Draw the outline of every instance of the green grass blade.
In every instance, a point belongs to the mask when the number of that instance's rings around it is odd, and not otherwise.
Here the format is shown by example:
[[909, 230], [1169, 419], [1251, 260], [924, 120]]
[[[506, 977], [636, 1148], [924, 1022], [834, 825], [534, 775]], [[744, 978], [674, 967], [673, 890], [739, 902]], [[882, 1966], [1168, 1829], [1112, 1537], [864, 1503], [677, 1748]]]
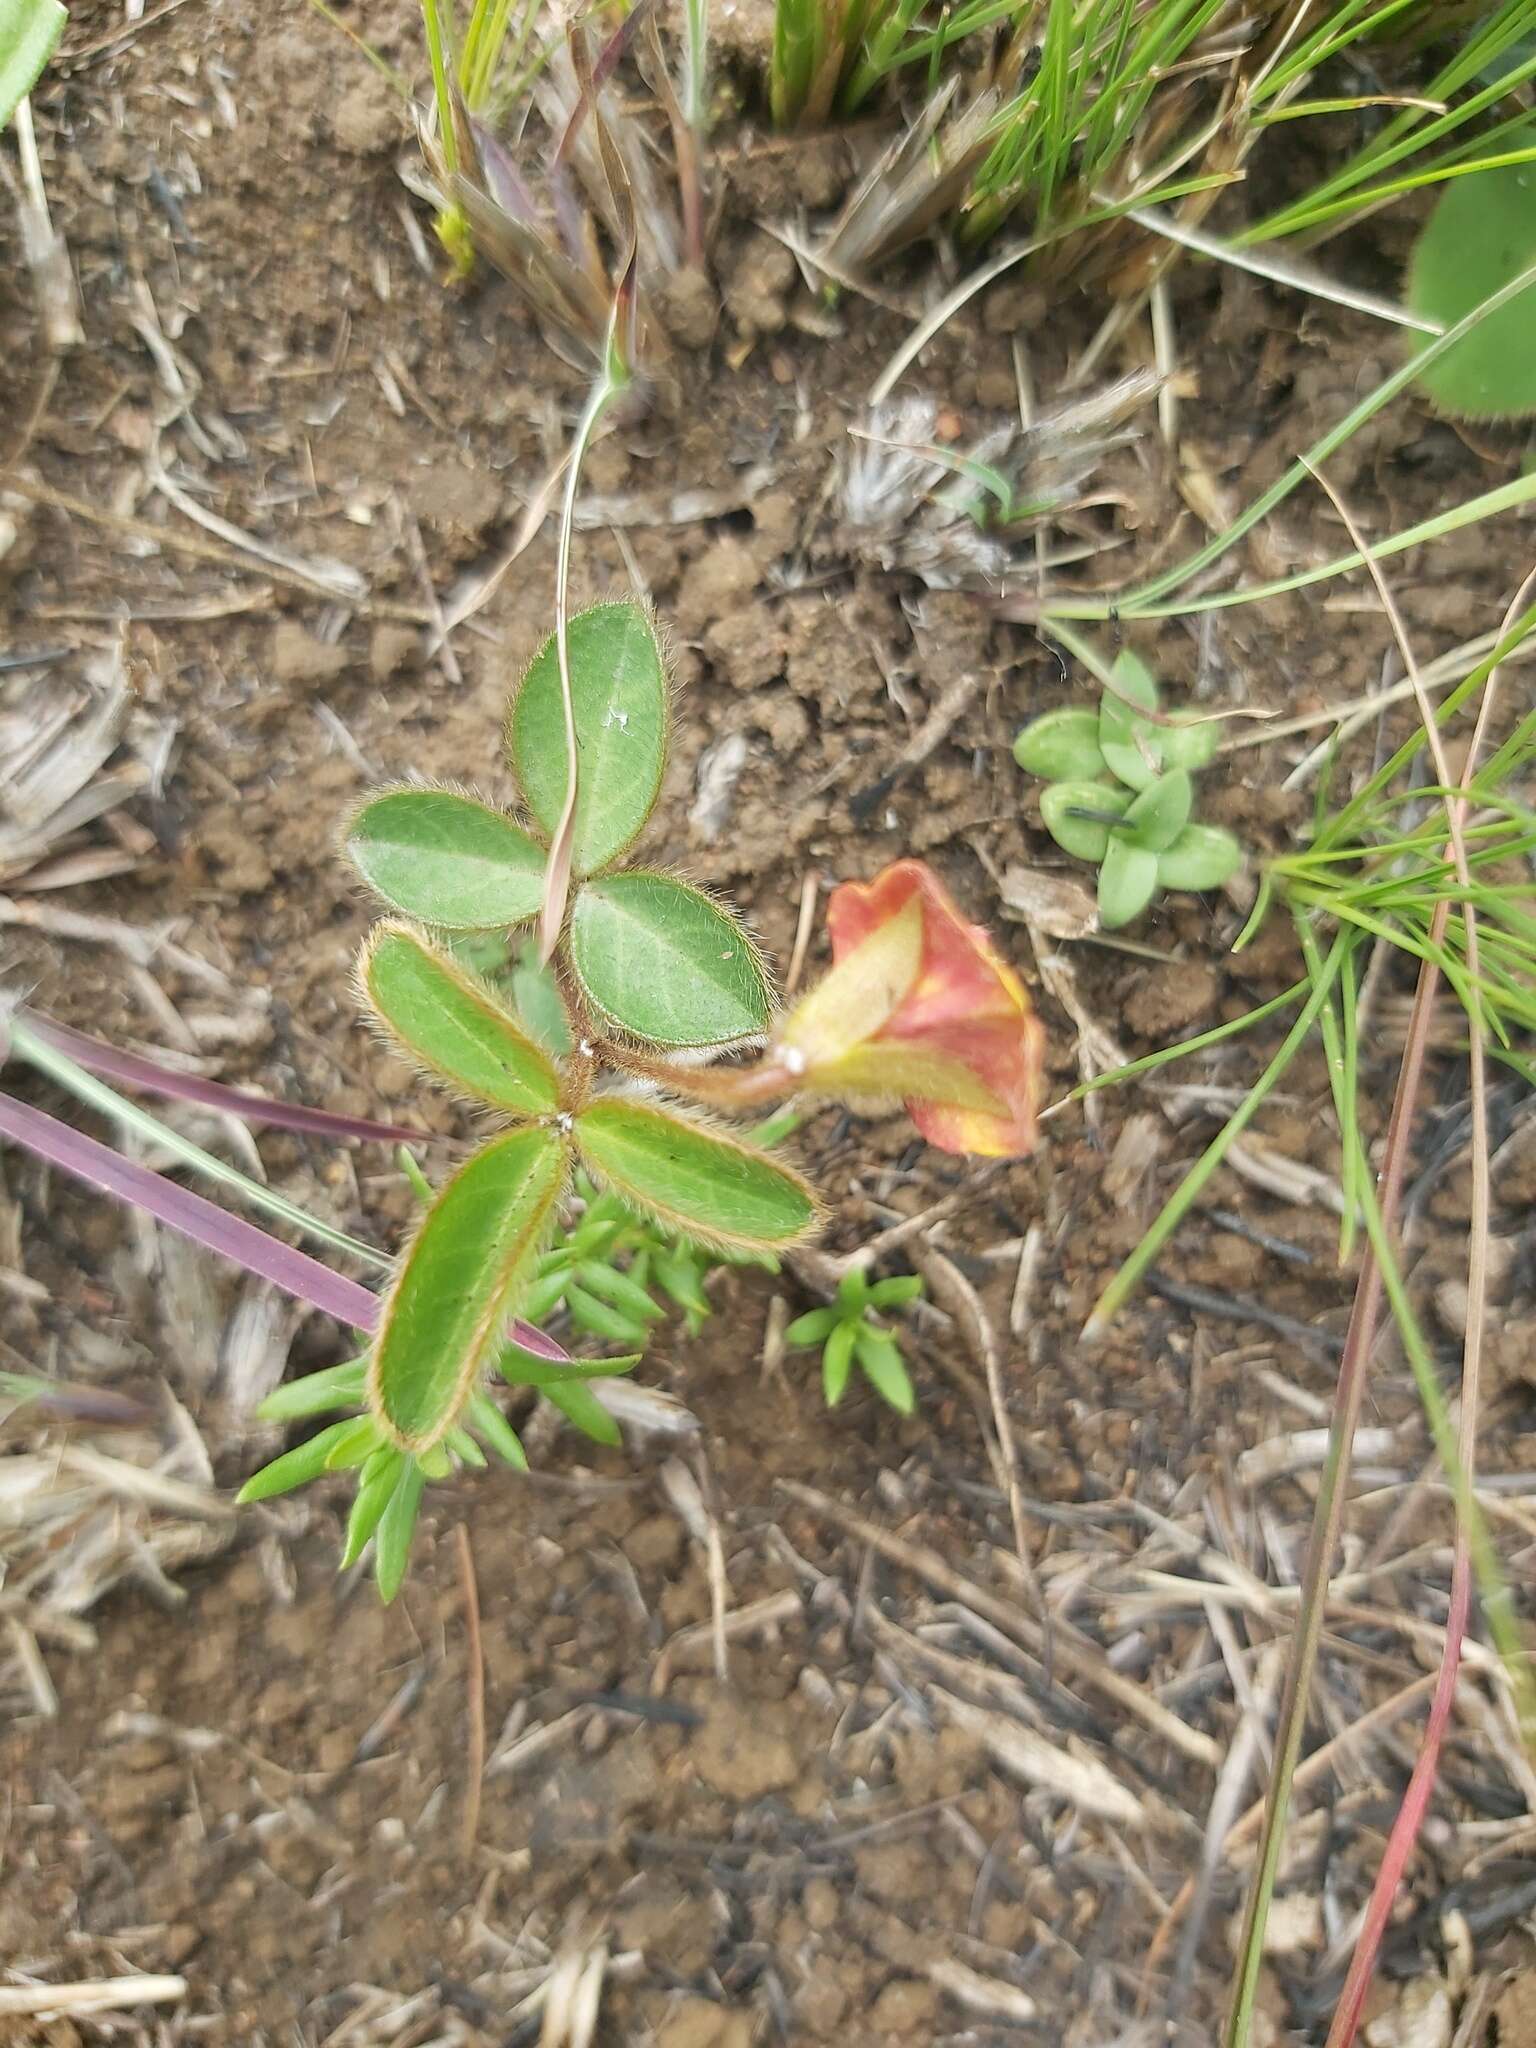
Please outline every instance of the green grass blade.
[[383, 1254], [306, 1211], [276, 1191], [196, 1145], [127, 1098], [119, 1094], [33, 1033], [23, 1020], [13, 1016], [8, 1025], [10, 1049], [56, 1081], [79, 1100], [211, 1180], [232, 1189], [246, 1205], [287, 1222], [307, 1236], [379, 1269], [391, 1263]]
[[1234, 1140], [1241, 1134], [1273, 1091], [1312, 1030], [1331, 995], [1343, 963], [1347, 942], [1337, 937], [1319, 973], [1310, 980], [1306, 1001], [1283, 1041], [1243, 1101], [1189, 1171], [1100, 1296], [1084, 1330], [1084, 1342], [1097, 1340], [1127, 1301], [1221, 1163]]

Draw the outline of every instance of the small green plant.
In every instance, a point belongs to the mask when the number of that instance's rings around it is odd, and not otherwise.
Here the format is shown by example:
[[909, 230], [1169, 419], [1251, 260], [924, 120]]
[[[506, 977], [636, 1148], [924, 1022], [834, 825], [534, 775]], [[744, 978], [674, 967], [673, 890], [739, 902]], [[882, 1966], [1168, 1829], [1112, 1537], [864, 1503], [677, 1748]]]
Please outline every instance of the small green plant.
[[821, 1348], [823, 1390], [828, 1407], [836, 1407], [845, 1395], [855, 1361], [872, 1388], [891, 1407], [903, 1415], [911, 1415], [916, 1401], [897, 1332], [881, 1319], [881, 1311], [905, 1307], [923, 1293], [923, 1279], [913, 1275], [898, 1276], [871, 1283], [863, 1271], [856, 1268], [844, 1275], [833, 1303], [806, 1313], [789, 1325], [784, 1335], [790, 1348]]
[[[1536, 163], [1526, 159], [1454, 179], [1442, 193], [1416, 245], [1409, 273], [1408, 300], [1413, 312], [1448, 327], [1536, 262]], [[1518, 295], [1422, 374], [1421, 385], [1446, 413], [1471, 420], [1512, 419], [1536, 414], [1536, 351], [1530, 343], [1536, 319], [1536, 286]], [[1531, 151], [1536, 145], [1536, 129], [1527, 128], [1510, 139], [1511, 149]]]
[[1045, 714], [1020, 731], [1013, 748], [1018, 766], [1048, 782], [1040, 800], [1043, 822], [1063, 851], [1099, 867], [1098, 900], [1100, 921], [1105, 930], [1122, 927], [1141, 914], [1163, 890], [1213, 890], [1231, 877], [1242, 863], [1242, 848], [1230, 832], [1193, 821], [1194, 777], [1214, 753], [1214, 725], [1205, 721], [1182, 721], [1160, 714], [1156, 681], [1140, 659], [1125, 649], [1107, 675], [1098, 712], [1070, 707]]
[[[609, 1257], [633, 1213], [661, 1231], [628, 1247], [698, 1314], [702, 1288], [669, 1236], [728, 1252], [760, 1253], [798, 1241], [818, 1225], [819, 1201], [802, 1177], [749, 1142], [658, 1099], [654, 1087], [596, 1093], [600, 1066], [625, 1070], [627, 1056], [719, 1049], [766, 1033], [770, 991], [759, 952], [735, 915], [678, 876], [622, 864], [659, 798], [669, 738], [669, 687], [661, 642], [649, 614], [628, 602], [596, 606], [570, 620], [564, 650], [551, 635], [512, 698], [505, 743], [531, 825], [453, 788], [398, 787], [367, 798], [348, 825], [344, 848], [361, 875], [396, 913], [371, 932], [358, 962], [358, 994], [388, 1040], [441, 1086], [496, 1116], [503, 1126], [435, 1193], [387, 1293], [367, 1357], [281, 1388], [267, 1411], [275, 1419], [362, 1406], [252, 1477], [241, 1497], [257, 1500], [342, 1468], [359, 1474], [346, 1554], [375, 1539], [376, 1576], [386, 1598], [398, 1589], [424, 1484], [459, 1463], [484, 1463], [483, 1444], [518, 1465], [522, 1447], [483, 1388], [487, 1367], [515, 1386], [532, 1386], [599, 1441], [617, 1432], [585, 1381], [626, 1369], [634, 1360], [550, 1361], [503, 1337], [509, 1319], [564, 1302], [576, 1325], [630, 1343], [660, 1313], [641, 1281]], [[569, 863], [569, 911], [556, 928], [561, 981], [525, 982], [534, 1027], [452, 949], [453, 937], [528, 925], [545, 907], [550, 845]], [[547, 1250], [577, 1164], [599, 1197], [552, 1257]], [[581, 765], [572, 798], [572, 740]]]

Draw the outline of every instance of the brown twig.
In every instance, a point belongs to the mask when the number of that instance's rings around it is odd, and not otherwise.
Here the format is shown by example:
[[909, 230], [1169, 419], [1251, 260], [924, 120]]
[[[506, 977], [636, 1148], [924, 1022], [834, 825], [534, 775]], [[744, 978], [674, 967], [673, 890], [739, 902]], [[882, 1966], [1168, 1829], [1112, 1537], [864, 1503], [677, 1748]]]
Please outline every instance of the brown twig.
[[[1047, 1632], [1016, 1605], [955, 1571], [936, 1551], [909, 1543], [814, 1488], [780, 1478], [778, 1489], [821, 1518], [951, 1598], [960, 1601], [1037, 1658], [1044, 1659]], [[1222, 1754], [1212, 1739], [1179, 1718], [1131, 1680], [1123, 1677], [1094, 1645], [1067, 1622], [1057, 1618], [1050, 1631], [1050, 1647], [1056, 1665], [1115, 1702], [1191, 1760], [1214, 1770]]]

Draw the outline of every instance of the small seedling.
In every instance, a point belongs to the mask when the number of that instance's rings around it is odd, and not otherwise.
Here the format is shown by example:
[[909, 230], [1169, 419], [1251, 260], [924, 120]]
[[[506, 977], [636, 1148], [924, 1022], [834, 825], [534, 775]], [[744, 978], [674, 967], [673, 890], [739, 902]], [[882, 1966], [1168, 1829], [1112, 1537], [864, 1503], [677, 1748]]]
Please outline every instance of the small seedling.
[[[1474, 172], [1448, 181], [1417, 243], [1409, 270], [1408, 297], [1412, 311], [1447, 328], [1536, 263], [1536, 161], [1525, 161]], [[1517, 419], [1536, 413], [1536, 351], [1531, 344], [1536, 315], [1535, 285], [1520, 292], [1446, 352], [1420, 378], [1421, 386], [1444, 412], [1468, 420]], [[1510, 150], [1536, 148], [1536, 129], [1524, 129], [1508, 140]]]
[[923, 1294], [923, 1281], [919, 1276], [905, 1275], [870, 1283], [862, 1269], [852, 1269], [843, 1277], [833, 1303], [803, 1315], [789, 1325], [784, 1335], [789, 1347], [821, 1349], [823, 1389], [828, 1407], [837, 1407], [845, 1394], [855, 1362], [876, 1393], [897, 1412], [910, 1416], [916, 1401], [897, 1333], [881, 1320], [880, 1311], [902, 1308]]
[[1116, 659], [1097, 712], [1069, 707], [1045, 714], [1018, 733], [1013, 752], [1020, 767], [1049, 782], [1040, 800], [1043, 822], [1063, 851], [1099, 866], [1098, 902], [1101, 927], [1109, 931], [1131, 923], [1164, 890], [1202, 891], [1219, 887], [1241, 867], [1242, 848], [1230, 832], [1193, 821], [1194, 776], [1214, 754], [1215, 728], [1210, 722], [1180, 722], [1160, 715], [1156, 682], [1144, 664], [1126, 649]]

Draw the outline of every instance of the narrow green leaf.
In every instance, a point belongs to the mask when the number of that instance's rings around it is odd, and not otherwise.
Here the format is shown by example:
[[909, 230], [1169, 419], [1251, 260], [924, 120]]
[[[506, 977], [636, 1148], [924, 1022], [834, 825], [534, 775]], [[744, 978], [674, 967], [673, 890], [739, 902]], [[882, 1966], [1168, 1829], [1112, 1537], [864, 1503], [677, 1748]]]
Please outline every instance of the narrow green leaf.
[[1187, 825], [1171, 845], [1158, 856], [1158, 885], [1163, 889], [1203, 891], [1219, 887], [1239, 870], [1243, 860], [1243, 849], [1234, 835], [1222, 828], [1193, 823]]
[[531, 1277], [567, 1171], [566, 1148], [551, 1131], [519, 1129], [485, 1146], [444, 1186], [417, 1233], [382, 1310], [369, 1379], [369, 1401], [376, 1416], [399, 1448], [420, 1452], [436, 1442], [456, 1422], [480, 1370]]
[[1131, 801], [1129, 790], [1105, 783], [1064, 781], [1050, 784], [1042, 793], [1040, 801], [1042, 819], [1055, 842], [1074, 857], [1096, 863], [1104, 859], [1110, 840], [1110, 820], [1119, 821]]
[[1066, 707], [1043, 714], [1021, 730], [1013, 743], [1013, 754], [1018, 767], [1047, 781], [1070, 780], [1094, 780], [1107, 772], [1098, 737], [1099, 718], [1091, 709]]
[[900, 1348], [890, 1336], [866, 1324], [859, 1329], [856, 1346], [856, 1352], [860, 1368], [875, 1390], [893, 1409], [904, 1415], [912, 1414], [915, 1407], [915, 1395]]
[[618, 1446], [622, 1440], [618, 1424], [587, 1387], [575, 1382], [547, 1386], [541, 1390], [545, 1398], [561, 1412], [572, 1425], [593, 1440], [607, 1446]]
[[858, 1267], [851, 1267], [843, 1276], [838, 1285], [836, 1298], [839, 1309], [861, 1314], [869, 1300], [870, 1284], [863, 1270]]
[[7, 128], [21, 100], [30, 93], [58, 41], [67, 19], [66, 8], [57, 0], [0, 0], [0, 130]]
[[385, 922], [374, 929], [365, 945], [358, 968], [360, 993], [403, 1049], [451, 1086], [510, 1115], [532, 1118], [553, 1115], [559, 1100], [559, 1079], [552, 1061], [527, 1037], [490, 989], [407, 927]]
[[273, 1460], [250, 1477], [236, 1496], [237, 1504], [244, 1505], [280, 1495], [319, 1478], [329, 1470], [332, 1453], [354, 1439], [358, 1418], [352, 1417], [333, 1423], [302, 1444]]
[[828, 1337], [823, 1353], [822, 1364], [824, 1398], [829, 1408], [836, 1407], [845, 1393], [849, 1379], [859, 1324], [850, 1320], [839, 1322]]
[[665, 1312], [654, 1300], [645, 1287], [629, 1274], [607, 1263], [593, 1260], [582, 1264], [578, 1270], [578, 1278], [589, 1291], [644, 1323], [659, 1322], [665, 1319]]
[[1170, 847], [1188, 823], [1193, 803], [1193, 786], [1188, 771], [1181, 769], [1171, 769], [1154, 779], [1132, 802], [1124, 814], [1125, 835], [1137, 846], [1159, 853]]
[[677, 1307], [683, 1310], [693, 1322], [700, 1323], [711, 1314], [711, 1306], [703, 1288], [701, 1265], [694, 1257], [682, 1252], [660, 1251], [653, 1256], [652, 1269], [657, 1283]]
[[366, 800], [352, 817], [343, 845], [364, 880], [395, 908], [430, 925], [459, 930], [483, 930], [519, 924], [536, 914], [541, 901], [544, 855], [537, 843], [505, 814], [484, 803], [448, 789], [411, 787], [388, 791]]
[[1134, 920], [1150, 903], [1158, 885], [1159, 855], [1121, 839], [1112, 838], [1100, 870], [1098, 889], [1098, 903], [1101, 926], [1107, 930], [1117, 929]]
[[469, 1424], [489, 1447], [506, 1463], [516, 1469], [526, 1471], [528, 1467], [526, 1454], [517, 1435], [500, 1410], [487, 1394], [478, 1392], [472, 1396], [466, 1411]]
[[260, 1402], [254, 1412], [260, 1421], [277, 1422], [296, 1420], [342, 1407], [356, 1407], [365, 1399], [367, 1358], [363, 1356], [279, 1385]]
[[878, 1281], [870, 1291], [871, 1305], [882, 1309], [907, 1305], [921, 1297], [924, 1291], [924, 1279], [918, 1275], [902, 1275]]
[[819, 1205], [807, 1182], [775, 1160], [682, 1116], [620, 1098], [605, 1098], [594, 1103], [576, 1119], [576, 1138], [587, 1167], [638, 1207], [705, 1243], [758, 1247], [793, 1243], [808, 1234], [819, 1222]]
[[521, 1304], [520, 1313], [525, 1321], [540, 1327], [562, 1302], [570, 1277], [571, 1267], [568, 1257], [561, 1255], [563, 1261], [554, 1269], [541, 1275], [530, 1284]]
[[[668, 739], [668, 691], [662, 652], [653, 621], [638, 604], [629, 601], [592, 607], [568, 621], [568, 655], [579, 760], [573, 847], [574, 873], [585, 876], [610, 864], [635, 840], [653, 809], [660, 790]], [[514, 700], [506, 729], [509, 759], [533, 816], [551, 838], [558, 828], [567, 792], [569, 763], [556, 643], [552, 634], [533, 661]]]
[[361, 1467], [379, 1446], [379, 1431], [372, 1416], [365, 1415], [354, 1419], [344, 1427], [343, 1432], [332, 1444], [326, 1458], [327, 1472]]
[[509, 1342], [500, 1349], [495, 1362], [497, 1372], [512, 1387], [533, 1387], [542, 1393], [551, 1387], [617, 1376], [630, 1372], [640, 1362], [640, 1352], [604, 1359], [572, 1358], [560, 1361], [542, 1359]]
[[403, 1461], [395, 1486], [383, 1510], [376, 1529], [374, 1568], [378, 1590], [385, 1604], [391, 1603], [402, 1583], [414, 1535], [426, 1474], [415, 1458], [407, 1457]]
[[484, 1452], [467, 1430], [461, 1426], [455, 1426], [444, 1439], [443, 1445], [460, 1464], [474, 1470], [483, 1470], [487, 1468], [488, 1462]]
[[381, 1446], [363, 1467], [349, 1517], [338, 1569], [345, 1570], [355, 1563], [373, 1535], [398, 1482], [403, 1462], [401, 1453], [389, 1446]]
[[722, 1045], [764, 1032], [768, 1023], [769, 989], [760, 956], [741, 923], [703, 892], [670, 876], [630, 870], [587, 885], [576, 898], [570, 929], [570, 961], [587, 1001], [605, 1022], [648, 1042], [677, 1048]]
[[784, 1333], [785, 1343], [792, 1348], [806, 1348], [822, 1344], [841, 1319], [833, 1307], [823, 1307], [808, 1312], [790, 1323]]
[[611, 1343], [643, 1347], [649, 1336], [648, 1325], [588, 1293], [574, 1278], [566, 1293], [567, 1311], [577, 1328]]

